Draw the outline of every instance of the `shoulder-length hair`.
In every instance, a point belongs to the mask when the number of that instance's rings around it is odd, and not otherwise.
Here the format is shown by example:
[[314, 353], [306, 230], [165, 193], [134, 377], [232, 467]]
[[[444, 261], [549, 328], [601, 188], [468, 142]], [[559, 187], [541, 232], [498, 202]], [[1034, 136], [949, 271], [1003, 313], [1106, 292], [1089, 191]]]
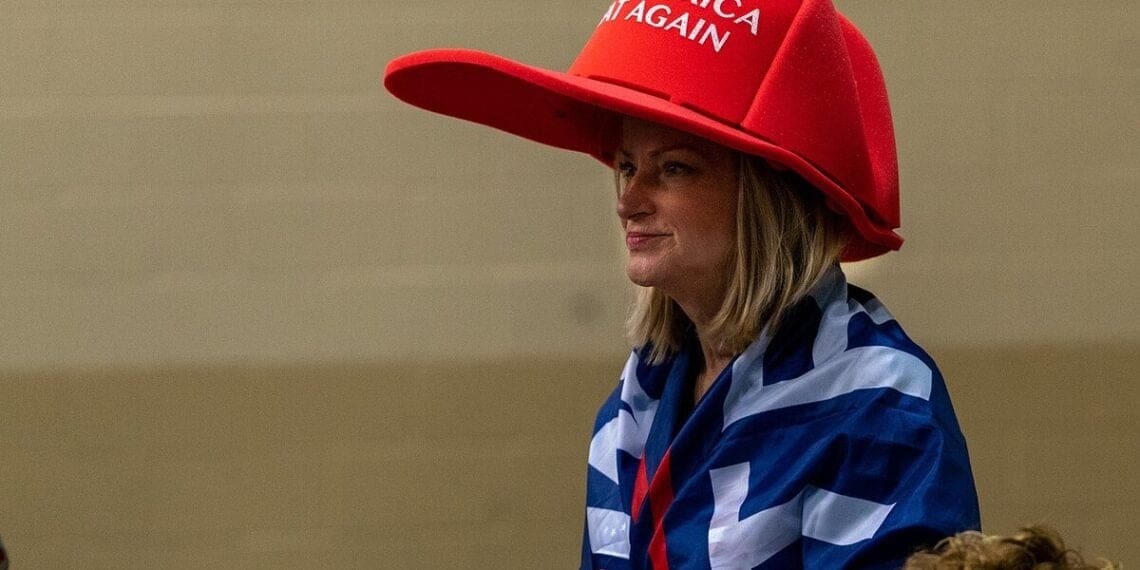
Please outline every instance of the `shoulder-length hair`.
[[[849, 232], [841, 216], [828, 208], [822, 194], [792, 171], [774, 169], [760, 158], [741, 154], [739, 158], [738, 194], [733, 269], [723, 303], [703, 336], [723, 354], [736, 354], [743, 351], [765, 328], [768, 335], [774, 335], [786, 311], [810, 292], [828, 269], [838, 263]], [[675, 302], [656, 288], [642, 288], [627, 323], [628, 336], [635, 346], [650, 347], [650, 363], [660, 363], [679, 350], [683, 337], [692, 324]]]

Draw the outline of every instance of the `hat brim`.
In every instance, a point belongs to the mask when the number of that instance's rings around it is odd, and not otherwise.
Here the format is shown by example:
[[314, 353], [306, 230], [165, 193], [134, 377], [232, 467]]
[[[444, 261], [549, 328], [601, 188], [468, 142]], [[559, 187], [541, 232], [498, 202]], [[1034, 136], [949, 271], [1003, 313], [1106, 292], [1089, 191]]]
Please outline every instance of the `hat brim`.
[[761, 137], [687, 107], [670, 102], [667, 97], [598, 79], [581, 77], [534, 67], [489, 53], [462, 49], [437, 49], [412, 53], [392, 60], [385, 71], [384, 85], [393, 95], [410, 104], [434, 112], [486, 125], [550, 146], [586, 153], [612, 166], [615, 138], [603, 131], [613, 127], [615, 114], [632, 116], [686, 131], [742, 152], [759, 156], [795, 171], [826, 195], [830, 207], [844, 214], [859, 234], [843, 253], [844, 262], [865, 259], [900, 247], [903, 240], [895, 232], [872, 224], [860, 204], [833, 179], [804, 158]]

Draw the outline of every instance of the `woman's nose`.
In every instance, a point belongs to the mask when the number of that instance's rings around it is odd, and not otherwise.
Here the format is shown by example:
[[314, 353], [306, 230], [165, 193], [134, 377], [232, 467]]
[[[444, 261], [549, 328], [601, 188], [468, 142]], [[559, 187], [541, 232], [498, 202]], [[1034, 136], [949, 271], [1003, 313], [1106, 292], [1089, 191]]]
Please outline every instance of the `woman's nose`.
[[617, 199], [616, 212], [620, 219], [628, 219], [652, 213], [653, 206], [647, 182], [640, 174], [636, 174], [624, 182], [624, 186], [620, 188]]

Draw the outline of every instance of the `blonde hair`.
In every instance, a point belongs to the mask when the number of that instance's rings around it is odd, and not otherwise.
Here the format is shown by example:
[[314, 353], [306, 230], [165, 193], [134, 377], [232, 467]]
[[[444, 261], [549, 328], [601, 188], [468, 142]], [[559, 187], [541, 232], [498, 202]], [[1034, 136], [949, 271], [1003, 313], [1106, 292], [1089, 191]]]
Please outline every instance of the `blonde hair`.
[[[760, 158], [741, 154], [739, 158], [738, 201], [736, 220], [736, 245], [732, 261], [733, 269], [723, 303], [702, 339], [726, 354], [736, 354], [744, 350], [766, 327], [769, 335], [774, 335], [786, 311], [814, 288], [827, 269], [837, 264], [847, 240], [847, 226], [840, 216], [827, 208], [822, 194], [793, 172], [775, 170]], [[659, 363], [678, 351], [684, 336], [691, 323], [674, 300], [651, 287], [641, 289], [627, 324], [628, 335], [635, 346], [650, 346], [650, 363]]]
[[907, 560], [904, 570], [1119, 570], [1119, 566], [1104, 560], [1095, 565], [1085, 562], [1079, 553], [1065, 547], [1064, 543], [1057, 531], [1041, 526], [1029, 526], [1021, 529], [1010, 537], [987, 535], [974, 531], [963, 532], [942, 540], [932, 549], [914, 554]]

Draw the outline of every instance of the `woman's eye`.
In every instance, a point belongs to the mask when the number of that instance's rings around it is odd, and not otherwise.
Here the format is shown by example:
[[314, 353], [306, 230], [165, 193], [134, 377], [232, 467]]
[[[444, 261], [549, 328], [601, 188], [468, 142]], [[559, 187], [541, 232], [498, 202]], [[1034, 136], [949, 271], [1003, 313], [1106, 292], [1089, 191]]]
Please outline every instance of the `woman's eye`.
[[617, 164], [617, 170], [621, 178], [626, 179], [632, 178], [636, 170], [632, 162], [626, 161], [622, 161]]
[[677, 176], [689, 174], [693, 172], [694, 168], [684, 163], [674, 161], [670, 161], [663, 164], [662, 171], [666, 176]]

